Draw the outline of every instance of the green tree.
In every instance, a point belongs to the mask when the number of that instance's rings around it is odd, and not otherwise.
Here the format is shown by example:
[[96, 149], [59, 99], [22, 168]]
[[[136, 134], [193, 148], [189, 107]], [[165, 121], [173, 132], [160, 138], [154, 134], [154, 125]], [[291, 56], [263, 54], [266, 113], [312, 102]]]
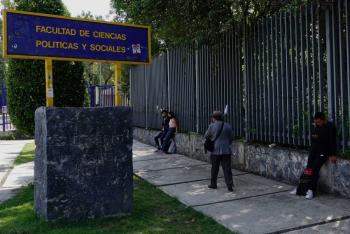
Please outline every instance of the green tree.
[[[12, 59], [8, 61], [8, 68], [6, 74], [6, 78], [8, 90], [9, 110], [12, 121], [18, 130], [29, 134], [33, 134], [35, 126], [34, 119], [34, 113], [37, 108], [41, 106], [45, 106], [45, 79], [44, 62], [37, 60], [16, 60]], [[85, 87], [83, 77], [83, 65], [79, 62], [55, 62], [53, 64], [54, 88], [55, 97], [54, 98], [54, 104], [59, 107], [70, 106], [82, 106], [84, 102]], [[59, 15], [70, 15], [61, 0], [15, 0], [15, 9], [21, 10]]]
[[117, 21], [151, 25], [152, 27], [152, 54], [155, 55], [167, 49], [187, 44], [192, 45], [196, 43], [201, 44], [212, 44], [216, 42], [219, 35], [224, 31], [232, 28], [235, 24], [240, 26], [252, 23], [260, 18], [274, 13], [283, 7], [293, 4], [299, 5], [308, 0], [112, 0], [112, 4], [116, 11], [117, 17]]

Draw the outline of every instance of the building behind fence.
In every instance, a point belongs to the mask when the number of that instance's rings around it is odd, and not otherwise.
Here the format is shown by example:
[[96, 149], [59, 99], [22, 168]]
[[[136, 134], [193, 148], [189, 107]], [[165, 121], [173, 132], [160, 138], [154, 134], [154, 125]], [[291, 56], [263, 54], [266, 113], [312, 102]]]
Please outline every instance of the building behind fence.
[[7, 105], [7, 91], [6, 87], [4, 83], [0, 81], [0, 132], [3, 132], [15, 129], [11, 123], [10, 118], [8, 114]]
[[313, 113], [323, 110], [338, 127], [339, 143], [344, 149], [349, 147], [350, 128], [349, 124], [350, 108], [350, 3], [345, 0], [339, 0], [332, 4], [312, 4], [295, 9], [281, 12], [271, 17], [265, 18], [250, 27], [236, 28], [223, 34], [215, 46], [203, 46], [196, 50], [192, 48], [178, 48], [156, 57], [151, 65], [134, 67], [130, 71], [131, 95], [131, 104], [134, 110], [134, 125], [146, 128], [160, 128], [159, 110], [164, 107], [177, 113], [181, 130], [203, 133], [208, 126], [210, 113], [214, 110], [223, 110], [228, 107], [227, 121], [231, 123], [237, 138], [245, 138], [249, 141], [274, 142], [282, 144], [306, 146], [310, 144], [310, 132]]
[[[90, 99], [90, 107], [110, 107], [115, 106], [115, 87], [112, 85], [98, 85], [94, 86], [90, 86], [88, 87], [88, 91]], [[125, 95], [122, 96], [123, 106], [129, 106], [129, 98]]]

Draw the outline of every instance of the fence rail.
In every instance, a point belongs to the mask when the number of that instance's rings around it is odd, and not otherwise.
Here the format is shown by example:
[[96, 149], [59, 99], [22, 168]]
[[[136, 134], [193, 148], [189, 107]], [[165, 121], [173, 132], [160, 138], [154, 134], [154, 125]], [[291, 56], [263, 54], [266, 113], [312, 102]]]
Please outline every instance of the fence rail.
[[235, 28], [231, 31], [224, 33], [215, 46], [203, 46], [197, 50], [189, 48], [178, 48], [155, 58], [154, 63], [148, 66], [138, 66], [131, 69], [131, 104], [134, 109], [134, 123], [138, 126], [149, 128], [156, 128], [160, 127], [159, 112], [160, 106], [177, 112], [182, 130], [203, 133], [208, 125], [208, 116], [214, 110], [222, 110], [228, 105], [227, 121], [232, 124], [236, 137], [244, 137], [249, 141], [275, 142], [283, 144], [310, 145], [310, 134], [313, 113], [323, 110], [336, 125], [338, 129], [339, 143], [343, 149], [349, 147], [350, 131], [349, 121], [350, 111], [350, 14], [348, 1], [340, 0], [328, 5], [310, 4], [292, 10], [282, 11], [271, 17], [265, 18], [253, 25], [245, 28]]

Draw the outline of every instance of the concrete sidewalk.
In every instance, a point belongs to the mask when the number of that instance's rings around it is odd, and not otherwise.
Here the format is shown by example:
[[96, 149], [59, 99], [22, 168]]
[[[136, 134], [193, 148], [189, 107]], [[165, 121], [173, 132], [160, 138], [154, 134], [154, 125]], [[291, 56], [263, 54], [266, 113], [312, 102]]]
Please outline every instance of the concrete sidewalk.
[[288, 194], [294, 188], [289, 185], [244, 172], [233, 170], [235, 187], [233, 192], [228, 192], [224, 183], [221, 170], [217, 190], [212, 190], [207, 188], [210, 178], [210, 165], [181, 155], [169, 155], [153, 152], [156, 148], [134, 141], [133, 151], [134, 173], [156, 186], [169, 195], [176, 198], [186, 205], [191, 207], [211, 217], [229, 229], [235, 232], [252, 234], [271, 233], [350, 233], [350, 200], [324, 195], [319, 196], [312, 200], [307, 200], [303, 197], [295, 196]]
[[6, 179], [10, 171], [13, 167], [13, 163], [14, 161], [21, 151], [25, 144], [35, 142], [32, 140], [16, 140], [6, 141], [0, 140], [0, 187], [2, 186]]
[[30, 162], [28, 163], [22, 164], [14, 167], [10, 172], [5, 182], [1, 187], [0, 185], [0, 203], [9, 199], [15, 195], [18, 190], [22, 187], [27, 186], [28, 184], [33, 182], [34, 176], [34, 162]]

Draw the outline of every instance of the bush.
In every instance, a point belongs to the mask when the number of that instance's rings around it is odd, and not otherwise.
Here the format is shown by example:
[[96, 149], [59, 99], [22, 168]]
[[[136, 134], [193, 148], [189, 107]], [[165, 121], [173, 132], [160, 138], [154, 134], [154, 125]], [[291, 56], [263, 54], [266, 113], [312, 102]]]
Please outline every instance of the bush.
[[[34, 119], [34, 112], [38, 107], [46, 105], [45, 94], [45, 74], [44, 61], [32, 60], [15, 60], [11, 59], [8, 63], [8, 68], [6, 74], [8, 93], [8, 105], [12, 123], [15, 125], [17, 130], [25, 133], [33, 135], [35, 126]], [[83, 106], [84, 100], [84, 94], [85, 90], [83, 76], [83, 65], [79, 62], [64, 62], [58, 61], [53, 63], [54, 93], [54, 105], [58, 107], [73, 106]], [[20, 0], [16, 2], [16, 9], [21, 10], [62, 15], [67, 15], [67, 12], [61, 0]]]

